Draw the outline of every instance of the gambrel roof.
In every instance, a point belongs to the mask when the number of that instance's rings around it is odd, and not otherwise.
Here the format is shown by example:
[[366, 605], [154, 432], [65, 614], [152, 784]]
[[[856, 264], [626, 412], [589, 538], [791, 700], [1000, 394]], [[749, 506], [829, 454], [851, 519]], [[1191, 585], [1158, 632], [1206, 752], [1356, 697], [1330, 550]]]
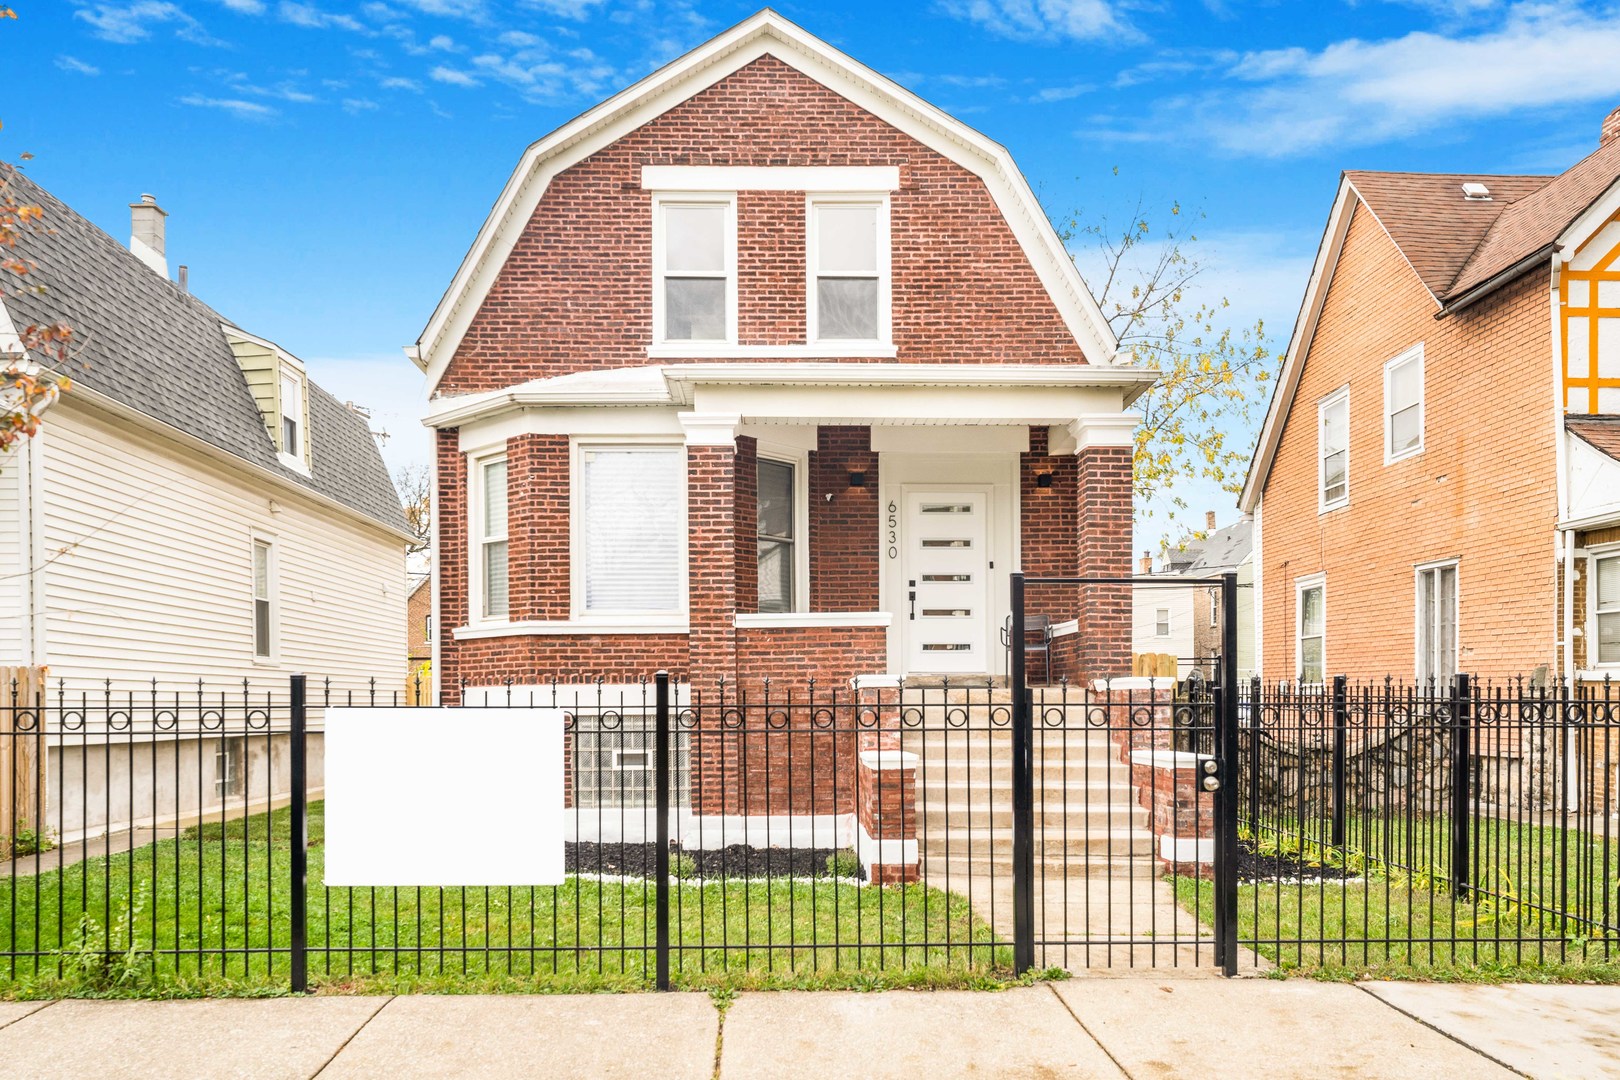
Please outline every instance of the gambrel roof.
[[764, 9], [542, 138], [526, 150], [416, 344], [406, 351], [428, 377], [430, 395], [437, 386], [469, 325], [554, 176], [766, 54], [776, 58], [981, 178], [1085, 357], [1096, 365], [1119, 363], [1117, 339], [1036, 198], [1004, 147], [795, 25], [771, 9]]

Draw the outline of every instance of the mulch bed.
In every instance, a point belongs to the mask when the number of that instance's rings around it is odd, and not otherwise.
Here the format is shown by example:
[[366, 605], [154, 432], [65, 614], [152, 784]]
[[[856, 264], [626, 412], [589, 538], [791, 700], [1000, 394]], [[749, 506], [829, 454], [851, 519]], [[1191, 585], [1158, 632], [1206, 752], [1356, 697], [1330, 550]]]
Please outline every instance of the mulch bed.
[[[683, 851], [677, 845], [671, 851], [672, 873], [677, 854], [688, 855], [696, 865], [695, 878], [829, 877], [827, 866], [828, 858], [836, 848], [757, 848], [750, 845], [736, 844], [722, 848]], [[656, 843], [617, 843], [569, 842], [564, 845], [567, 872], [616, 876], [654, 878], [656, 873]]]
[[1313, 864], [1294, 855], [1260, 853], [1252, 840], [1239, 839], [1237, 865], [1238, 881], [1243, 884], [1284, 881], [1348, 880], [1362, 875], [1345, 868]]

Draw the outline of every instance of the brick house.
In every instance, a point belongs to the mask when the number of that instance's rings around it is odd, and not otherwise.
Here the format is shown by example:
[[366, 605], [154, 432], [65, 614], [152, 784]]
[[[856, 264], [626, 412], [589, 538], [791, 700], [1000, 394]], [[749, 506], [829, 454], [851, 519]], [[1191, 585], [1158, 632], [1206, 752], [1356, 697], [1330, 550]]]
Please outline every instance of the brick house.
[[1599, 149], [1556, 177], [1345, 172], [1239, 505], [1254, 517], [1260, 668], [1265, 678], [1317, 682], [1329, 675], [1445, 679], [1459, 670], [1492, 677], [1620, 674], [1620, 202], [1620, 112], [1604, 121]]
[[[1008, 572], [1122, 574], [1130, 572], [1132, 403], [1155, 375], [1131, 366], [1031, 191], [1002, 147], [767, 9], [727, 31], [528, 147], [411, 355], [428, 379], [436, 450], [434, 674], [440, 689], [585, 676], [621, 681], [665, 668], [696, 683], [778, 681], [846, 686], [857, 675], [1003, 675]], [[1061, 673], [1077, 677], [1129, 673], [1129, 596], [1101, 593], [1053, 603]]]

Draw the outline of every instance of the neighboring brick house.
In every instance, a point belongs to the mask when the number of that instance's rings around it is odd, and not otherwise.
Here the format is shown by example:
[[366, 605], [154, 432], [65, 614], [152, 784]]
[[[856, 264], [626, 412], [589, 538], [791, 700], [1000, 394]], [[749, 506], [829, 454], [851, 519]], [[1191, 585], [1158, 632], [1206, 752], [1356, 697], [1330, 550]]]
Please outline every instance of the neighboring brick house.
[[[1131, 366], [1028, 186], [1002, 147], [771, 12], [760, 12], [529, 147], [411, 355], [428, 377], [437, 443], [435, 677], [450, 700], [458, 687], [596, 676], [619, 682], [665, 668], [702, 686], [715, 680], [847, 688], [851, 677], [878, 674], [1002, 675], [1006, 660], [998, 635], [1008, 615], [1008, 573], [1126, 574], [1130, 571], [1132, 403], [1155, 375]], [[1076, 678], [1129, 672], [1129, 595], [1118, 591], [1031, 600], [1062, 623], [1059, 670]]]
[[1620, 288], [1620, 109], [1605, 120], [1599, 149], [1558, 176], [1447, 175], [1353, 172], [1344, 174], [1240, 503], [1255, 518], [1261, 671], [1266, 678], [1316, 681], [1340, 673], [1363, 678], [1444, 679], [1461, 670], [1492, 677], [1620, 674]]
[[[414, 691], [424, 671], [431, 677], [431, 668], [433, 631], [431, 574], [424, 575], [412, 586], [407, 598], [406, 615], [407, 670], [407, 688]], [[425, 687], [421, 696], [424, 700], [432, 696]]]

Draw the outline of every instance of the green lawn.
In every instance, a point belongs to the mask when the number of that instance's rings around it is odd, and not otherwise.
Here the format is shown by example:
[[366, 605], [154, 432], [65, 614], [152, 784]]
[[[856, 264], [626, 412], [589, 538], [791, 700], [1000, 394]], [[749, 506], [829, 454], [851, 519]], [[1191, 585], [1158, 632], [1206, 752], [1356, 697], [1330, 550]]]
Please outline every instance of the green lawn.
[[[277, 992], [289, 985], [286, 948], [290, 940], [289, 815], [285, 811], [187, 831], [182, 837], [32, 877], [0, 878], [0, 994]], [[646, 988], [652, 982], [655, 890], [651, 882], [598, 881], [578, 876], [555, 888], [322, 888], [322, 804], [310, 807], [309, 958], [311, 983], [329, 990], [565, 990]], [[685, 987], [976, 985], [999, 981], [1011, 967], [1011, 952], [959, 897], [921, 886], [860, 887], [831, 881], [735, 880], [675, 884], [671, 898], [674, 981]]]
[[[1293, 823], [1272, 821], [1257, 835], [1261, 853], [1283, 853], [1350, 871], [1357, 880], [1301, 882], [1263, 880], [1239, 886], [1239, 941], [1283, 969], [1405, 977], [1551, 977], [1620, 981], [1620, 838], [1552, 826], [1477, 819], [1470, 828], [1473, 894], [1465, 898], [1452, 893], [1450, 824], [1443, 819], [1411, 817], [1385, 821], [1351, 818], [1347, 823], [1345, 848], [1336, 849], [1317, 841], [1300, 841]], [[1211, 892], [1189, 878], [1176, 881], [1181, 905], [1211, 921]]]

